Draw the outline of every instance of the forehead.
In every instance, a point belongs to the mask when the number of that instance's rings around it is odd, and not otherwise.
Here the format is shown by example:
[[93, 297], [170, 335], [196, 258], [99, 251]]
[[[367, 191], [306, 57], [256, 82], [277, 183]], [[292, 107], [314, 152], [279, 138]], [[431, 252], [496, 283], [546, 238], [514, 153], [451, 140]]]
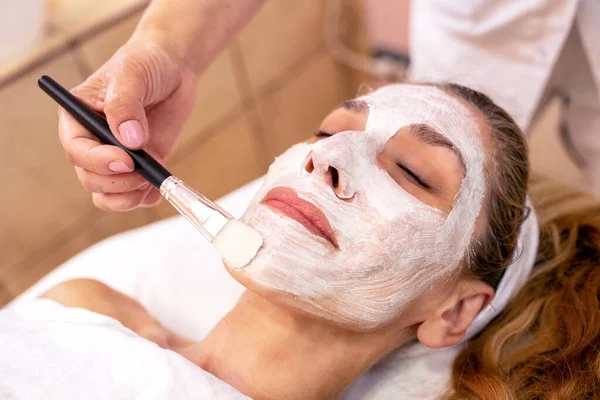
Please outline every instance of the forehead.
[[415, 124], [425, 124], [438, 131], [459, 147], [461, 143], [470, 142], [476, 144], [480, 143], [479, 131], [474, 112], [459, 99], [434, 86], [397, 84], [386, 86], [358, 99], [363, 101], [369, 106], [369, 113], [366, 126], [366, 131], [376, 131], [391, 136], [403, 127]]

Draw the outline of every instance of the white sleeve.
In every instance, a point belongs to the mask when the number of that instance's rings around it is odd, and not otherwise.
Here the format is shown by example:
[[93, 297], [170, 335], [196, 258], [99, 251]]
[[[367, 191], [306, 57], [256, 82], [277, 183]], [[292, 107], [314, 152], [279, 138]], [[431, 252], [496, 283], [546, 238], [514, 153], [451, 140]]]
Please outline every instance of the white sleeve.
[[65, 307], [49, 299], [36, 299], [0, 312], [0, 399], [221, 399], [248, 399], [234, 388], [203, 370], [175, 352], [163, 349], [151, 342], [140, 337], [114, 319], [82, 309]]

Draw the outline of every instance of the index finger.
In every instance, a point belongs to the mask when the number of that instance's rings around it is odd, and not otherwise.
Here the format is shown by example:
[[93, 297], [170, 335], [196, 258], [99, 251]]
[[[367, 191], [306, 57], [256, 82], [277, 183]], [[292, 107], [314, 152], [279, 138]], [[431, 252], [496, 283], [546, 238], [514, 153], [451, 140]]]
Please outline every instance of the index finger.
[[[74, 165], [99, 174], [106, 175], [127, 172], [133, 170], [134, 164], [130, 156], [123, 150], [118, 147], [103, 144], [90, 132], [81, 125], [64, 109], [59, 108], [59, 138], [68, 158]], [[115, 165], [121, 166], [115, 169]]]

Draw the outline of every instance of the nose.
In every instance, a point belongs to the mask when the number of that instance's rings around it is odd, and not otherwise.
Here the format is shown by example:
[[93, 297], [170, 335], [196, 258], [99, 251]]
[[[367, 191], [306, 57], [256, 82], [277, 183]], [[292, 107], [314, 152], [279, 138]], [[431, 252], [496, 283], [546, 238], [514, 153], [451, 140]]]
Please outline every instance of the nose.
[[354, 193], [350, 187], [348, 174], [341, 173], [338, 167], [335, 166], [324, 157], [320, 157], [315, 151], [311, 151], [304, 162], [304, 170], [310, 174], [316, 174], [322, 176], [327, 185], [331, 187], [335, 195], [342, 200], [349, 200], [353, 198]]

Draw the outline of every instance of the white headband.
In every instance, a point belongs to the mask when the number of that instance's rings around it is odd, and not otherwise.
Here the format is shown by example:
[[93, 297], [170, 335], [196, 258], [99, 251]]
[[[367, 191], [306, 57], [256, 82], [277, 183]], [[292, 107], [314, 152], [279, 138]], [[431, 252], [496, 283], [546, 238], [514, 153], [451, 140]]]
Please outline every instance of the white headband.
[[[534, 266], [539, 243], [539, 228], [536, 214], [528, 196], [525, 204], [529, 209], [529, 213], [521, 226], [515, 250], [513, 254], [512, 261], [506, 269], [496, 291], [494, 298], [474, 319], [460, 343], [456, 345], [462, 347], [465, 342], [471, 339], [486, 327], [497, 315], [501, 313], [518, 292], [523, 288]], [[440, 350], [427, 347], [418, 342], [403, 346], [397, 350], [396, 357], [405, 358], [411, 358]]]

